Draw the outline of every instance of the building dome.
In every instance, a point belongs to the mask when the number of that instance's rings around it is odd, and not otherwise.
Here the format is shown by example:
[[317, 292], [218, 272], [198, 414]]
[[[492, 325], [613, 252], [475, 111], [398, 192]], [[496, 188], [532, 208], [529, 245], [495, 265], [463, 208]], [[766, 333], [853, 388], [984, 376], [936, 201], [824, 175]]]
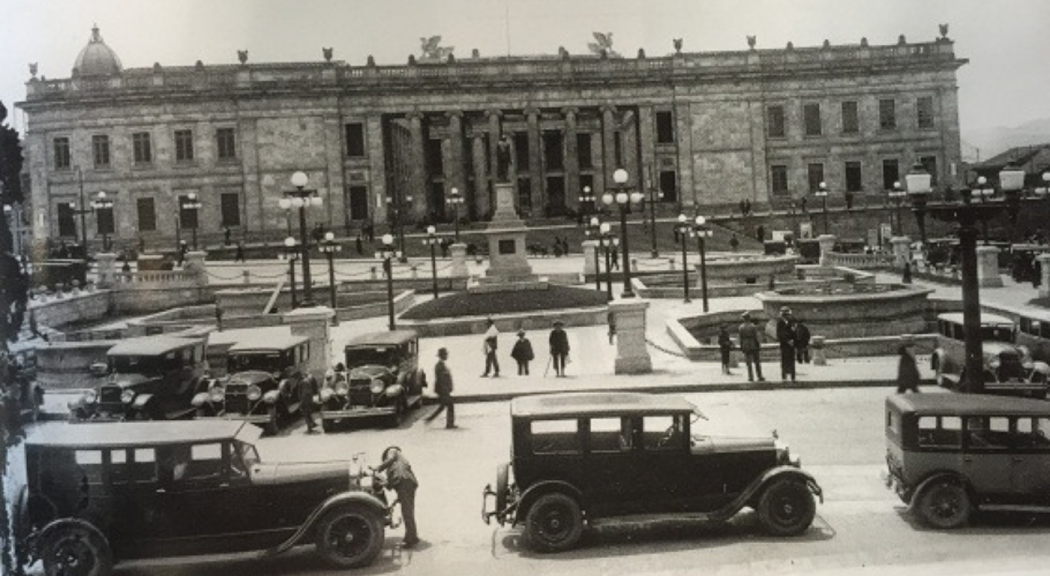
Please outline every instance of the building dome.
[[100, 35], [99, 29], [96, 25], [92, 30], [92, 35], [87, 45], [82, 50], [76, 60], [73, 70], [73, 76], [105, 76], [118, 74], [122, 73], [122, 64], [115, 52], [105, 44]]

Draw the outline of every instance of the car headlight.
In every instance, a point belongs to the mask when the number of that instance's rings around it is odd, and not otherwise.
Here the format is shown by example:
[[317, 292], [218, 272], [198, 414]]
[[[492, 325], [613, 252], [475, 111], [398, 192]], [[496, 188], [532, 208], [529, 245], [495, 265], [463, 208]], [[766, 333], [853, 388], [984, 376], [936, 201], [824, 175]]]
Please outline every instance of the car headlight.
[[209, 400], [209, 396], [207, 392], [200, 392], [195, 395], [191, 401], [191, 404], [195, 407], [200, 407], [204, 405]]
[[335, 386], [335, 393], [341, 396], [345, 396], [349, 394], [350, 386], [347, 381], [338, 381]]
[[998, 358], [995, 358], [989, 361], [989, 367], [993, 370], [997, 370], [1000, 366], [1001, 362]]
[[323, 402], [328, 402], [334, 395], [334, 391], [328, 387], [324, 387], [320, 392], [320, 397]]
[[384, 383], [379, 379], [373, 379], [370, 386], [370, 390], [372, 394], [378, 394], [382, 393], [385, 387]]
[[97, 392], [94, 390], [89, 390], [84, 393], [82, 399], [83, 403], [90, 404], [95, 403], [98, 398]]
[[136, 395], [133, 390], [125, 390], [121, 395], [121, 400], [124, 404], [128, 404], [132, 403]]
[[253, 402], [258, 400], [262, 397], [262, 392], [260, 388], [256, 385], [252, 385], [247, 388], [246, 395], [248, 400]]
[[209, 390], [209, 397], [210, 401], [216, 403], [224, 401], [224, 388], [216, 386]]

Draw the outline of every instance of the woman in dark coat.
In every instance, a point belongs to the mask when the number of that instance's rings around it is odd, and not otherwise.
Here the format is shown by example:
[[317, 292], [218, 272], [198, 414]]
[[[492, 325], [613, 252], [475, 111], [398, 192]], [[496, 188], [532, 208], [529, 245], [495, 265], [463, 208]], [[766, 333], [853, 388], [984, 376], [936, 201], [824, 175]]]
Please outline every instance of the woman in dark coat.
[[920, 376], [915, 358], [912, 354], [910, 344], [905, 343], [900, 345], [898, 350], [900, 358], [899, 363], [897, 380], [898, 386], [897, 393], [903, 393], [909, 391], [919, 393], [918, 387]]

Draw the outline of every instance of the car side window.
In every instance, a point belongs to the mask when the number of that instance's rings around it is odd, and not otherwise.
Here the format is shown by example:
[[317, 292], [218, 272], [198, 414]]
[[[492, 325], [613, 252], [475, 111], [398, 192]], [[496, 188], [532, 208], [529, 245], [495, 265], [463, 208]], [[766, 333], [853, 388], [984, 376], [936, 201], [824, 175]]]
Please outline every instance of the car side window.
[[83, 478], [90, 484], [103, 484], [103, 478], [102, 454], [101, 450], [77, 450], [75, 453], [75, 460], [79, 468]]
[[532, 453], [537, 454], [578, 454], [582, 452], [582, 447], [578, 430], [578, 423], [576, 419], [566, 420], [540, 420], [532, 421], [530, 425]]
[[217, 479], [221, 476], [222, 468], [222, 449], [220, 443], [210, 443], [206, 444], [195, 444], [190, 447], [190, 459], [182, 479], [187, 481]]
[[128, 463], [128, 481], [134, 483], [149, 483], [157, 481], [156, 451], [152, 448], [140, 448], [132, 451], [131, 454], [133, 460]]
[[918, 444], [920, 448], [960, 448], [962, 435], [962, 418], [949, 416], [921, 416], [918, 420]]
[[683, 419], [675, 416], [667, 415], [663, 416], [645, 416], [642, 421], [643, 431], [643, 449], [648, 450], [672, 450], [684, 448], [683, 441], [685, 437]]
[[985, 450], [1007, 450], [1010, 446], [1011, 435], [1009, 425], [1009, 419], [1005, 417], [968, 417], [966, 421], [966, 433], [967, 443], [970, 448]]
[[620, 418], [594, 418], [590, 420], [589, 446], [591, 452], [622, 452], [631, 450], [634, 445], [633, 429], [630, 418], [624, 417]]

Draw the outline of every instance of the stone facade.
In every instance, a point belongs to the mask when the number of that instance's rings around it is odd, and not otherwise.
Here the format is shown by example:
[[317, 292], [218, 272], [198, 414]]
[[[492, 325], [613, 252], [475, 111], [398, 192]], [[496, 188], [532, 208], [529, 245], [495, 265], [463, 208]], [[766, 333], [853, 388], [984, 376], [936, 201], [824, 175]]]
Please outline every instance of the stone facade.
[[[79, 220], [60, 214], [58, 206], [104, 189], [114, 200], [118, 238], [163, 243], [191, 224], [178, 208], [178, 198], [196, 191], [201, 201], [199, 233], [216, 238], [228, 227], [239, 237], [277, 239], [286, 235], [286, 214], [277, 205], [293, 171], [303, 170], [326, 204], [312, 219], [338, 231], [371, 222], [381, 228], [395, 210], [408, 221], [449, 220], [445, 196], [455, 186], [465, 197], [461, 218], [487, 220], [493, 208], [497, 140], [506, 134], [514, 145], [509, 177], [517, 184], [516, 208], [525, 220], [579, 211], [579, 193], [585, 185], [601, 196], [618, 166], [628, 169], [630, 186], [661, 189], [669, 206], [733, 204], [746, 197], [758, 204], [808, 193], [817, 177], [827, 181], [833, 197], [854, 186], [859, 194], [882, 195], [889, 164], [903, 174], [918, 160], [934, 164], [937, 187], [956, 185], [960, 155], [956, 71], [966, 60], [955, 57], [953, 41], [943, 37], [932, 42], [679, 54], [664, 57], [628, 59], [569, 56], [466, 58], [452, 62], [353, 66], [341, 61], [120, 69], [58, 80], [29, 79], [23, 109], [27, 115], [27, 170], [31, 181], [34, 237], [77, 239]], [[856, 129], [845, 119], [847, 108], [856, 110]], [[92, 214], [87, 225], [92, 239], [97, 226]], [[100, 145], [107, 149], [105, 163], [96, 158]], [[847, 178], [846, 162], [861, 170]]]

